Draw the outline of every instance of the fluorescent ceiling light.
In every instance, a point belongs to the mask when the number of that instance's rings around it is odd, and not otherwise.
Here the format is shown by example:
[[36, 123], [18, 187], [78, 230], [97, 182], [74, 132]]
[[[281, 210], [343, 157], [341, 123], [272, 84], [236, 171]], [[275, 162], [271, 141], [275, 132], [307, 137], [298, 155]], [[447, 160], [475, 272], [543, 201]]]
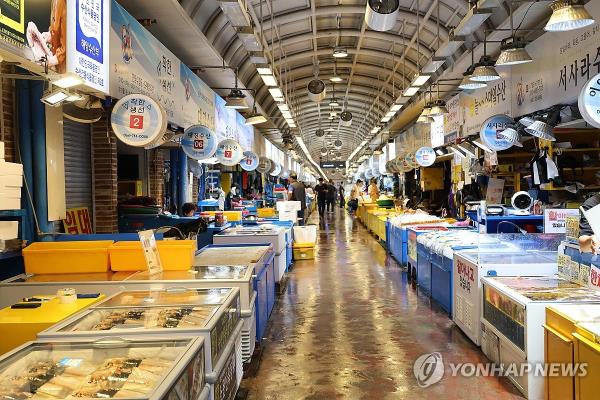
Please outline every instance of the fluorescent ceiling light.
[[472, 143], [476, 146], [480, 148], [486, 152], [491, 153], [493, 152], [490, 148], [481, 142], [477, 140], [473, 140]]
[[61, 104], [66, 101], [70, 94], [64, 90], [58, 89], [60, 90], [55, 90], [44, 95], [41, 99], [42, 102], [50, 106], [57, 106]]
[[77, 93], [73, 93], [68, 96], [65, 101], [68, 102], [73, 102], [81, 100], [84, 98], [83, 96]]
[[330, 116], [335, 117], [337, 116], [337, 113], [335, 111], [331, 111], [333, 112], [330, 112]]
[[268, 91], [269, 91], [273, 98], [284, 98], [283, 93], [280, 88], [276, 87], [272, 88], [269, 88]]
[[77, 75], [73, 74], [68, 74], [70, 75], [64, 75], [52, 82], [55, 85], [61, 88], [65, 89], [73, 87], [84, 83], [83, 79]]
[[431, 75], [419, 74], [413, 81], [411, 85], [412, 86], [420, 87], [421, 86], [425, 84], [431, 77]]
[[385, 123], [389, 121], [392, 118], [390, 117], [386, 116], [382, 118], [381, 121], [381, 122]]
[[289, 108], [287, 104], [285, 103], [280, 103], [276, 105], [278, 106], [276, 107], [278, 107], [280, 111], [289, 111]]
[[336, 117], [334, 117], [330, 115], [328, 118], [328, 120], [332, 120]]
[[277, 82], [276, 78], [272, 75], [260, 75], [261, 78], [266, 86], [274, 87], [277, 86]]
[[395, 114], [395, 112], [393, 111], [389, 111], [386, 115], [386, 117], [390, 117], [390, 118], [394, 116]]
[[330, 80], [330, 81], [334, 83], [338, 83], [343, 81], [343, 78], [337, 75], [335, 75], [328, 79]]
[[390, 109], [390, 111], [396, 112], [400, 110], [403, 106], [402, 104], [394, 104]]
[[439, 148], [435, 150], [437, 155], [440, 156], [446, 155], [445, 154], [445, 152], [440, 148]]
[[295, 128], [298, 126], [294, 123], [289, 123], [288, 121], [288, 126], [291, 128]]
[[330, 127], [324, 130], [327, 132], [333, 132], [336, 130], [332, 127]]
[[332, 99], [329, 104], [329, 106], [334, 107], [340, 106], [339, 105], [339, 103], [334, 99]]
[[293, 118], [293, 117], [290, 111], [281, 111], [282, 114], [284, 118], [289, 119]]
[[409, 87], [404, 91], [403, 96], [408, 97], [410, 97], [417, 93], [419, 90], [419, 88], [417, 87]]
[[293, 118], [284, 118], [287, 123], [291, 123], [289, 122], [293, 123], [295, 122]]
[[258, 67], [257, 65], [257, 71], [259, 74], [260, 75], [273, 75], [273, 73], [270, 67], [268, 66], [262, 66]]

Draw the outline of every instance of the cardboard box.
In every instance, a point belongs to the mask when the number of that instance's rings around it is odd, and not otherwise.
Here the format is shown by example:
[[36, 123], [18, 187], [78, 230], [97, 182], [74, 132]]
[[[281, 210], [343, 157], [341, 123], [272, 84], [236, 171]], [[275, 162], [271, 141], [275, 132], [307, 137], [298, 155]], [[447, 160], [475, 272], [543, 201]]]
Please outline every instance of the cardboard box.
[[21, 208], [21, 199], [19, 198], [11, 198], [5, 197], [0, 194], [0, 210], [16, 210]]
[[20, 199], [21, 197], [21, 187], [7, 186], [3, 186], [0, 182], [0, 197], [16, 198]]
[[23, 175], [23, 168], [22, 164], [7, 162], [3, 161], [5, 162], [0, 162], [0, 176], [7, 175]]
[[8, 240], [18, 238], [18, 233], [19, 221], [0, 221], [0, 240]]
[[23, 186], [23, 176], [21, 175], [0, 175], [0, 186], [9, 187], [19, 187], [19, 188]]

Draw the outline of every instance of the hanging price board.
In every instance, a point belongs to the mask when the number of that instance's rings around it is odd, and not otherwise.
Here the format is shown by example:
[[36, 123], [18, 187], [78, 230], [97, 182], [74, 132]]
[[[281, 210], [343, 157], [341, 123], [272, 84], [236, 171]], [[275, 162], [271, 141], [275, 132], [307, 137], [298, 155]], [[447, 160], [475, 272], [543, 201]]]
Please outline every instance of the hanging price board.
[[201, 125], [192, 125], [185, 130], [181, 143], [183, 150], [190, 158], [198, 160], [204, 160], [213, 157], [217, 149], [217, 138], [214, 132], [205, 126]]
[[241, 145], [236, 141], [232, 139], [225, 139], [218, 144], [217, 149], [215, 155], [219, 163], [227, 166], [231, 166], [235, 165], [239, 163], [243, 156], [243, 151]]
[[142, 147], [147, 146], [161, 138], [166, 129], [167, 121], [166, 113], [160, 105], [150, 97], [140, 94], [131, 94], [120, 99], [115, 105], [111, 113], [111, 126], [117, 138], [124, 143], [131, 146]]
[[259, 158], [257, 154], [251, 151], [244, 151], [242, 159], [239, 163], [241, 168], [246, 171], [253, 171], [258, 168], [259, 162]]
[[272, 161], [266, 157], [260, 157], [259, 159], [259, 163], [257, 167], [257, 171], [261, 173], [268, 173], [270, 170], [272, 165]]

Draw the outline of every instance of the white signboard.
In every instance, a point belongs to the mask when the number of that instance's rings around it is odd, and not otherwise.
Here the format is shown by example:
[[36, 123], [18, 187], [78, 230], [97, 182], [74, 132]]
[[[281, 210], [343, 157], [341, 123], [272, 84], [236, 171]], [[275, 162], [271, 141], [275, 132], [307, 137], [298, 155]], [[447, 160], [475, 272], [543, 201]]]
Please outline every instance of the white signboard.
[[460, 136], [460, 131], [463, 121], [463, 111], [461, 107], [460, 94], [458, 94], [453, 97], [447, 101], [447, 105], [448, 113], [444, 115], [444, 125], [443, 129], [445, 138], [444, 139], [445, 143], [452, 141], [457, 137]]
[[444, 144], [444, 117], [445, 116], [442, 115], [433, 117], [433, 121], [430, 125], [431, 145], [433, 148], [441, 146]]
[[141, 147], [150, 146], [156, 141], [160, 139], [165, 131], [167, 122], [165, 113], [161, 106], [151, 98], [147, 96], [139, 94], [133, 94], [121, 98], [115, 105], [111, 113], [111, 126], [115, 134], [119, 140], [131, 146]]
[[156, 242], [153, 230], [138, 231], [138, 235], [140, 239], [144, 253], [148, 270], [150, 275], [161, 273], [163, 270], [161, 259], [158, 251]]
[[489, 178], [486, 194], [486, 203], [490, 205], [498, 204], [502, 204], [502, 199], [505, 181], [503, 179]]
[[83, 79], [86, 85], [103, 93], [109, 93], [109, 54], [110, 0], [67, 0], [67, 32], [69, 36], [67, 42], [67, 71], [75, 73]]
[[[513, 115], [518, 116], [526, 114], [558, 104], [567, 104], [575, 102], [583, 85], [595, 75], [600, 73], [600, 26], [598, 22], [589, 27], [566, 32], [546, 33], [526, 47], [534, 62], [512, 66], [512, 79]], [[588, 1], [585, 7], [597, 21], [600, 19], [600, 1]]]
[[544, 233], [566, 233], [566, 218], [569, 216], [579, 217], [579, 209], [544, 209]]
[[511, 115], [511, 108], [510, 81], [507, 77], [507, 72], [500, 72], [504, 79], [489, 82], [487, 87], [477, 90], [470, 94], [465, 93], [461, 94], [461, 104], [464, 114], [463, 136], [467, 136], [479, 132], [482, 124], [491, 116], [499, 114]]

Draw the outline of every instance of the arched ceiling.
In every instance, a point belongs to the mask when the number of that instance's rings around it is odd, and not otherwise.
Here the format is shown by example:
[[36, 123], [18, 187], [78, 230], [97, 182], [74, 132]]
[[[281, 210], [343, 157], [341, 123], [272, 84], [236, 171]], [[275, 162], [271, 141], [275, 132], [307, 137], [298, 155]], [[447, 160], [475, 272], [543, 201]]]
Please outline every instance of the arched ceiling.
[[[334, 141], [338, 136], [345, 143], [341, 150], [343, 160], [347, 158], [378, 122], [421, 67], [430, 59], [440, 43], [447, 39], [450, 29], [458, 24], [469, 8], [467, 0], [400, 0], [400, 11], [394, 28], [385, 32], [371, 30], [365, 23], [366, 0], [247, 0], [245, 4], [254, 23], [254, 29], [271, 61], [281, 88], [298, 126], [296, 133], [301, 135], [313, 159], [317, 159], [324, 140], [315, 136], [315, 130], [320, 126], [324, 128], [332, 126], [337, 130], [331, 136]], [[286, 130], [286, 124], [250, 58], [242, 40], [221, 9], [217, 0], [180, 0], [180, 4], [229, 66], [238, 67], [238, 77], [245, 86], [256, 90], [255, 99], [270, 119], [271, 124], [259, 127], [272, 141], [274, 132]], [[354, 115], [351, 127], [339, 127], [339, 119], [329, 120], [329, 104], [334, 87], [329, 80], [334, 71], [345, 80], [335, 84], [335, 96], [341, 106], [335, 108], [338, 116], [344, 107]], [[327, 85], [327, 99], [319, 104], [309, 101], [306, 85], [313, 77], [317, 63], [319, 76]], [[346, 58], [335, 60], [332, 55], [334, 46], [344, 46], [350, 55]]]

